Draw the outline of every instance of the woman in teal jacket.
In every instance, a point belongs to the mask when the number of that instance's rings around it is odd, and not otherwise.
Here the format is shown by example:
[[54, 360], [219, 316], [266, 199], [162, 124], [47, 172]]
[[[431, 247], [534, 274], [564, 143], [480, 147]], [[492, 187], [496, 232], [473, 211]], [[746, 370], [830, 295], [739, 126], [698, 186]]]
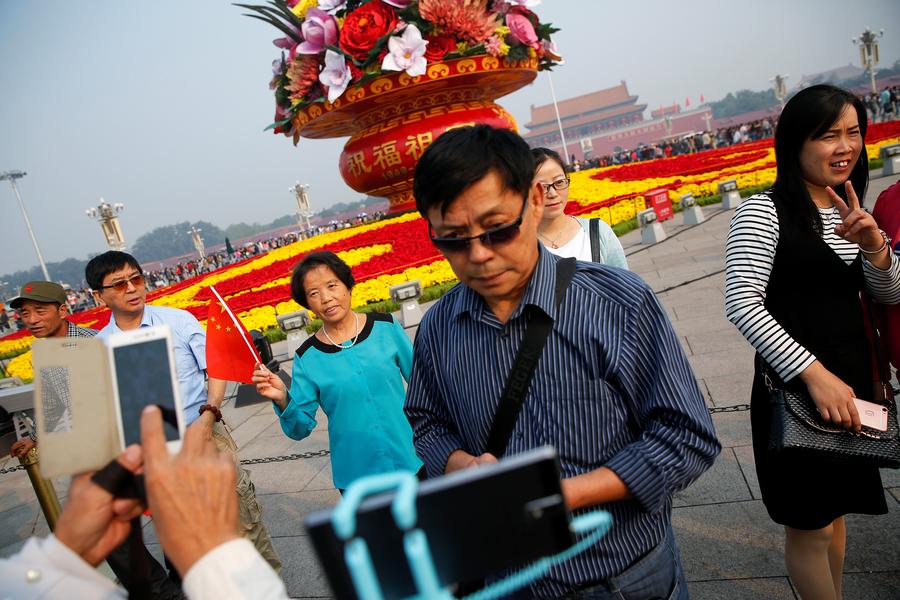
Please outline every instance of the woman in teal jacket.
[[354, 282], [350, 267], [332, 252], [316, 252], [308, 255], [295, 267], [291, 284], [292, 296], [297, 303], [312, 310], [323, 322], [323, 326], [298, 349], [293, 359], [291, 388], [288, 392], [282, 380], [260, 364], [254, 373], [253, 380], [260, 394], [271, 400], [285, 435], [300, 441], [308, 436], [316, 426], [316, 414], [319, 407], [327, 414], [333, 483], [341, 492], [355, 480], [363, 476], [400, 470], [418, 473], [424, 465], [414, 452], [411, 428], [403, 412], [405, 393], [404, 380], [408, 380], [412, 362], [412, 344], [402, 327], [389, 315], [374, 313], [356, 313], [351, 308], [351, 292]]

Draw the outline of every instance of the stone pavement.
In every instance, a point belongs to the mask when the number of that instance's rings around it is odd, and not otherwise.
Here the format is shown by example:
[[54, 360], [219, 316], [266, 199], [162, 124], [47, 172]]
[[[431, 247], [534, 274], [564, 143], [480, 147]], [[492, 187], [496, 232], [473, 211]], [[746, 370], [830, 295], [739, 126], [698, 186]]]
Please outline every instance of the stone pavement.
[[[761, 502], [750, 445], [749, 411], [717, 412], [712, 416], [724, 450], [714, 466], [691, 487], [675, 496], [673, 520], [692, 597], [700, 600], [757, 598], [796, 599], [782, 560], [782, 529], [770, 521]], [[731, 213], [715, 205], [703, 208], [708, 220], [697, 227], [684, 228], [679, 215], [664, 224], [670, 238], [654, 247], [641, 247], [639, 231], [622, 237], [631, 268], [653, 286], [678, 333], [711, 409], [748, 403], [752, 369], [752, 349], [724, 317], [724, 243]], [[265, 520], [284, 565], [283, 573], [290, 596], [300, 598], [330, 598], [329, 587], [301, 524], [307, 512], [334, 505], [340, 499], [332, 484], [328, 457], [249, 465]], [[889, 503], [888, 516], [848, 516], [848, 545], [844, 583], [846, 600], [900, 597], [900, 472], [882, 472]], [[328, 448], [327, 421], [321, 413], [317, 428], [309, 438], [299, 443], [285, 437], [268, 402], [236, 407], [233, 393], [223, 412], [245, 459], [284, 455]], [[24, 472], [0, 475], [0, 557], [18, 550], [29, 535], [44, 535], [47, 529]], [[868, 197], [873, 202], [878, 193], [899, 178], [891, 177], [872, 180]], [[144, 528], [147, 543], [156, 554], [160, 552], [151, 523]], [[0, 470], [16, 463], [0, 457]], [[57, 481], [57, 489], [64, 495], [65, 482]]]

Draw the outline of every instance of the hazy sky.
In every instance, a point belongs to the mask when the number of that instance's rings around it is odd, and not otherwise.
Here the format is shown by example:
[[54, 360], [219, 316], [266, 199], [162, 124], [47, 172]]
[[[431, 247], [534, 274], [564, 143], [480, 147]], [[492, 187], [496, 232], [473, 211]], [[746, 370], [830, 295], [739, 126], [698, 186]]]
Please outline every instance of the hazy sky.
[[[274, 101], [267, 85], [278, 50], [270, 44], [278, 32], [266, 24], [241, 16], [242, 10], [223, 1], [199, 0], [36, 2], [0, 0], [0, 171], [19, 168], [29, 173], [18, 185], [46, 260], [54, 261], [106, 250], [99, 225], [83, 213], [102, 198], [126, 204], [120, 219], [128, 244], [152, 228], [178, 221], [208, 220], [222, 227], [237, 222], [266, 222], [295, 210], [289, 188], [297, 179], [310, 184], [314, 209], [360, 198], [339, 177], [337, 162], [344, 140], [302, 140], [296, 149], [287, 138], [261, 131], [272, 120]], [[553, 72], [553, 81], [560, 99], [615, 85], [621, 80], [651, 108], [690, 98], [693, 105], [701, 93], [711, 101], [739, 88], [764, 89], [776, 72], [790, 74], [789, 85], [797, 84], [802, 75], [858, 61], [859, 51], [849, 41], [866, 27], [887, 29], [881, 43], [882, 66], [900, 58], [900, 3], [896, 0], [742, 0], [625, 1], [589, 0], [546, 0], [535, 9], [541, 18], [562, 29], [554, 38], [567, 63]], [[0, 182], [0, 274], [38, 264], [11, 187]], [[547, 76], [541, 73], [533, 84], [500, 101], [523, 124], [530, 120], [529, 106], [550, 102]]]

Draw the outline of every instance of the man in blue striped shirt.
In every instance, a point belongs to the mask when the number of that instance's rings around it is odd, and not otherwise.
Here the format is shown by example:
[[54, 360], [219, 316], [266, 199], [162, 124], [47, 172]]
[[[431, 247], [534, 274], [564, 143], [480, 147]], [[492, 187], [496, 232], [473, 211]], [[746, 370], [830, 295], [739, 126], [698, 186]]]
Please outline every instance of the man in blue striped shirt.
[[566, 503], [573, 509], [601, 506], [615, 517], [612, 530], [590, 550], [554, 569], [529, 589], [531, 597], [624, 598], [688, 598], [688, 593], [671, 529], [672, 493], [686, 487], [711, 465], [720, 448], [704, 400], [677, 337], [651, 289], [631, 272], [599, 264], [580, 262], [558, 311], [554, 302], [555, 272], [559, 259], [542, 248], [536, 238], [545, 196], [540, 182], [533, 182], [534, 165], [527, 143], [512, 132], [481, 125], [447, 132], [425, 151], [416, 169], [414, 188], [418, 211], [429, 221], [429, 234], [461, 282], [428, 311], [419, 328], [405, 410], [413, 426], [416, 448], [431, 477], [497, 460], [484, 451], [499, 401], [532, 311], [544, 311], [554, 322], [505, 453], [510, 455], [550, 443], [559, 452]]

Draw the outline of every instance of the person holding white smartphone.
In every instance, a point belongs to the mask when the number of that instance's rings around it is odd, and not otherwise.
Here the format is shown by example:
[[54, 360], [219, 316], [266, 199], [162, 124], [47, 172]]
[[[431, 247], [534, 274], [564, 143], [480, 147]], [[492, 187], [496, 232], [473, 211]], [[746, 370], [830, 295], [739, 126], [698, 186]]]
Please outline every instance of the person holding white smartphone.
[[[244, 537], [251, 540], [262, 555], [276, 571], [280, 572], [281, 564], [261, 517], [261, 509], [248, 471], [240, 466], [236, 444], [223, 424], [220, 408], [225, 394], [226, 382], [215, 378], [206, 377], [205, 333], [197, 319], [186, 311], [146, 304], [147, 289], [140, 265], [131, 254], [117, 251], [108, 251], [93, 258], [86, 266], [85, 278], [99, 304], [107, 306], [112, 313], [109, 323], [99, 332], [98, 337], [105, 339], [114, 333], [165, 324], [171, 329], [176, 371], [180, 388], [185, 426], [202, 428], [207, 438], [215, 441], [218, 449], [231, 455], [238, 471], [237, 490], [240, 502], [240, 531]], [[177, 574], [170, 568], [170, 577], [177, 578]]]
[[73, 477], [66, 503], [53, 533], [42, 539], [32, 537], [18, 553], [0, 560], [0, 579], [4, 584], [3, 597], [47, 600], [76, 598], [123, 599], [127, 597], [124, 590], [94, 569], [114, 548], [122, 546], [130, 532], [132, 520], [148, 507], [152, 512], [161, 545], [184, 580], [184, 596], [192, 600], [223, 599], [285, 600], [287, 595], [283, 582], [247, 540], [239, 538], [236, 532], [238, 512], [237, 496], [227, 492], [235, 486], [235, 471], [229, 454], [217, 452], [213, 443], [196, 427], [187, 432], [181, 450], [173, 456], [167, 447], [162, 416], [157, 407], [147, 406], [140, 415], [140, 444], [129, 445], [116, 459], [123, 468], [133, 473], [143, 468], [147, 492], [146, 507], [135, 499], [118, 498], [92, 481], [90, 472]]
[[784, 107], [775, 131], [776, 179], [773, 189], [745, 200], [734, 214], [726, 243], [725, 314], [757, 351], [751, 399], [751, 419], [754, 455], [763, 502], [772, 520], [785, 528], [785, 564], [800, 597], [834, 600], [842, 597], [842, 575], [846, 543], [845, 515], [853, 513], [879, 515], [888, 511], [877, 465], [847, 465], [822, 454], [779, 452], [769, 450], [773, 413], [766, 378], [778, 388], [810, 395], [823, 420], [859, 431], [862, 425], [854, 397], [873, 398], [872, 350], [866, 332], [860, 298], [861, 291], [889, 305], [900, 302], [900, 263], [871, 215], [861, 208], [869, 176], [865, 143], [867, 121], [865, 107], [853, 93], [828, 85], [815, 85], [798, 92]]

